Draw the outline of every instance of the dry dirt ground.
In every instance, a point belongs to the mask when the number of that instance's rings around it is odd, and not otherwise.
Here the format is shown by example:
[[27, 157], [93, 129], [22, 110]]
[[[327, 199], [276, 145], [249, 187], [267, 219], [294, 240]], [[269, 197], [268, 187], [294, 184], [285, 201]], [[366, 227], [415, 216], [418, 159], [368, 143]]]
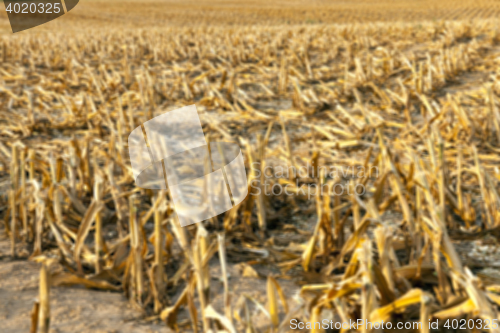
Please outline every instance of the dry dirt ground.
[[[168, 332], [167, 328], [160, 323], [145, 322], [140, 320], [141, 313], [132, 307], [121, 293], [91, 290], [75, 287], [61, 287], [51, 289], [51, 310], [52, 316], [51, 333], [75, 332], [109, 333], [128, 332], [146, 333], [153, 332]], [[34, 302], [38, 295], [39, 264], [22, 259], [13, 261], [9, 253], [10, 245], [2, 230], [0, 234], [0, 332], [7, 333], [30, 332], [30, 315]]]
[[[115, 292], [92, 290], [81, 287], [52, 287], [50, 293], [51, 328], [50, 333], [71, 333], [75, 332], [110, 333], [142, 333], [163, 332], [168, 333], [173, 332], [156, 318], [145, 317], [141, 309], [132, 305], [121, 292]], [[29, 332], [33, 305], [38, 297], [39, 289], [39, 273], [40, 265], [24, 258], [11, 259], [9, 239], [5, 235], [4, 229], [0, 227], [0, 333], [7, 333]], [[266, 305], [266, 284], [265, 275], [269, 274], [268, 268], [256, 266], [251, 272], [245, 272], [242, 266], [236, 264], [229, 267], [229, 283], [235, 297], [231, 301], [233, 307], [237, 307], [238, 297], [244, 294], [249, 295], [262, 304]], [[223, 281], [217, 278], [221, 276], [219, 261], [215, 258], [210, 263], [210, 274], [212, 278], [210, 287], [213, 297], [212, 305], [219, 311], [223, 312]], [[288, 295], [297, 294], [298, 286], [291, 280], [278, 279], [283, 291]], [[188, 311], [182, 311], [179, 315], [179, 325], [189, 322]], [[301, 305], [298, 299], [297, 302], [289, 304], [292, 309]], [[260, 311], [254, 306], [251, 310], [254, 314]], [[260, 277], [246, 276], [254, 274], [260, 275]]]
[[[120, 292], [111, 292], [86, 289], [82, 287], [53, 287], [50, 294], [51, 318], [51, 333], [89, 332], [96, 333], [132, 333], [173, 332], [155, 318], [145, 318], [140, 309], [132, 306]], [[38, 296], [39, 267], [37, 263], [23, 259], [13, 259], [10, 255], [10, 246], [3, 229], [0, 229], [0, 332], [7, 333], [29, 332], [32, 307]], [[496, 246], [486, 237], [483, 241], [457, 241], [455, 245], [464, 263], [475, 271], [477, 275], [500, 281], [500, 248]], [[244, 294], [250, 295], [263, 304], [266, 304], [266, 284], [263, 278], [242, 276], [243, 270], [237, 265], [231, 265], [229, 281], [235, 295], [240, 296]], [[214, 278], [211, 282], [211, 289], [215, 297], [213, 305], [221, 311], [223, 307], [223, 287], [221, 281]], [[298, 292], [297, 287], [292, 281], [279, 279], [279, 282], [285, 293], [289, 295]], [[220, 267], [217, 260], [212, 260], [210, 267], [212, 277], [220, 276]], [[188, 313], [184, 310], [180, 315], [181, 321], [188, 321]], [[255, 273], [265, 275], [267, 272], [256, 269]], [[291, 308], [300, 306], [300, 300], [290, 306]], [[238, 299], [232, 299], [232, 303], [235, 307]]]

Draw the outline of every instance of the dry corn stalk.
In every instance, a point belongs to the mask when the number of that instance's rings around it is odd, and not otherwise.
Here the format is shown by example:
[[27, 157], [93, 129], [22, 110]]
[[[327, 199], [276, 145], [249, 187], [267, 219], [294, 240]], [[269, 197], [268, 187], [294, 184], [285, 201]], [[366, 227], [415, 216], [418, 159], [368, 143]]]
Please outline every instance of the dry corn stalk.
[[50, 285], [48, 269], [45, 264], [42, 264], [40, 272], [39, 291], [39, 301], [40, 303], [38, 325], [40, 332], [45, 333], [49, 333], [50, 323]]

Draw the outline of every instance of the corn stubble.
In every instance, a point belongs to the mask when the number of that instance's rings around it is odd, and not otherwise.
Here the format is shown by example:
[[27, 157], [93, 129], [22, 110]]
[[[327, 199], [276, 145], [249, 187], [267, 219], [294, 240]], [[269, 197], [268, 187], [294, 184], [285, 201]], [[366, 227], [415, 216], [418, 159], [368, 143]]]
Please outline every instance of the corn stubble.
[[[500, 235], [499, 161], [500, 131], [498, 58], [494, 56], [500, 41], [496, 21], [483, 20], [471, 22], [360, 25], [198, 29], [174, 28], [144, 32], [102, 32], [90, 41], [80, 34], [62, 42], [59, 35], [23, 36], [3, 39], [0, 85], [1, 124], [0, 161], [3, 175], [10, 178], [8, 196], [3, 196], [3, 225], [11, 240], [13, 257], [24, 244], [29, 243], [33, 260], [60, 264], [57, 270], [42, 265], [39, 297], [32, 314], [32, 331], [48, 331], [50, 321], [49, 286], [81, 284], [89, 288], [122, 292], [150, 319], [158, 319], [177, 331], [286, 332], [291, 318], [318, 322], [328, 314], [343, 322], [360, 318], [372, 321], [401, 321], [458, 318], [499, 319], [500, 279], [476, 276], [462, 261], [455, 248], [454, 240], [480, 238], [487, 234]], [[306, 176], [270, 179], [271, 185], [280, 184], [296, 195], [264, 195], [264, 184], [257, 185], [262, 193], [248, 196], [236, 209], [202, 224], [180, 228], [167, 193], [135, 188], [127, 152], [127, 135], [134, 128], [160, 112], [196, 102], [210, 139], [240, 142], [247, 164], [249, 190], [255, 194], [254, 182], [264, 180], [265, 167], [279, 162], [298, 167], [307, 163], [315, 167]], [[245, 278], [231, 280], [227, 274], [235, 259], [247, 262], [246, 273], [266, 285], [266, 303], [254, 295], [233, 293], [236, 284], [246, 284]], [[213, 258], [220, 263], [223, 307], [214, 306], [209, 266]], [[331, 177], [317, 166], [363, 167], [366, 173], [351, 178], [342, 174]], [[297, 295], [285, 294], [279, 282], [291, 276], [300, 289]], [[277, 239], [283, 230], [298, 236], [301, 242], [277, 246]], [[308, 198], [301, 193], [300, 184], [316, 184], [325, 190]], [[273, 266], [279, 273], [264, 277], [251, 267], [257, 263]], [[314, 214], [314, 225], [301, 231], [294, 222]], [[332, 196], [326, 193], [349, 180], [350, 192]], [[355, 185], [364, 185], [366, 193], [355, 195]], [[260, 162], [258, 170], [250, 167], [253, 162]]]

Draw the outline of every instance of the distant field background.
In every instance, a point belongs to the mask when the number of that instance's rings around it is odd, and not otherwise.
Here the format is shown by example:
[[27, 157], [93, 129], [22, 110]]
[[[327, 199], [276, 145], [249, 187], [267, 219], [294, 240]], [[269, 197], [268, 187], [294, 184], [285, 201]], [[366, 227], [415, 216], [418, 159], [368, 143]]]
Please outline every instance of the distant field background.
[[[496, 18], [500, 12], [500, 1], [486, 0], [446, 0], [442, 1], [420, 0], [407, 1], [401, 0], [378, 1], [374, 0], [330, 1], [315, 0], [269, 1], [260, 0], [250, 1], [230, 1], [214, 0], [189, 1], [149, 0], [142, 1], [94, 0], [82, 0], [74, 10], [63, 18], [44, 25], [42, 30], [77, 28], [81, 28], [80, 24], [95, 27], [119, 26], [140, 27], [215, 25], [252, 25], [256, 24], [269, 25], [337, 23], [353, 23], [398, 21], [447, 20], [478, 18]], [[8, 27], [7, 16], [4, 9], [0, 7], [0, 31], [9, 32], [3, 28]], [[67, 26], [70, 21], [73, 26]]]

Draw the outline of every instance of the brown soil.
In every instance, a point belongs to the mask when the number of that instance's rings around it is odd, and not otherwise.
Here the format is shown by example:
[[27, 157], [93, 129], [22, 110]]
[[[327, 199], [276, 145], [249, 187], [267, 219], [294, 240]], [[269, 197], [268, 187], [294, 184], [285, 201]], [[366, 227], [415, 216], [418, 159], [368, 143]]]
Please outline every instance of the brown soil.
[[[141, 312], [131, 306], [123, 295], [117, 292], [105, 292], [76, 287], [60, 287], [51, 289], [50, 297], [51, 315], [51, 333], [77, 332], [108, 333], [130, 332], [135, 333], [170, 332], [165, 326], [160, 323], [144, 322], [141, 318]], [[0, 332], [5, 333], [29, 332], [33, 305], [38, 296], [39, 264], [26, 260], [13, 260], [10, 255], [10, 249], [9, 240], [5, 238], [5, 234], [2, 229], [0, 233]]]

